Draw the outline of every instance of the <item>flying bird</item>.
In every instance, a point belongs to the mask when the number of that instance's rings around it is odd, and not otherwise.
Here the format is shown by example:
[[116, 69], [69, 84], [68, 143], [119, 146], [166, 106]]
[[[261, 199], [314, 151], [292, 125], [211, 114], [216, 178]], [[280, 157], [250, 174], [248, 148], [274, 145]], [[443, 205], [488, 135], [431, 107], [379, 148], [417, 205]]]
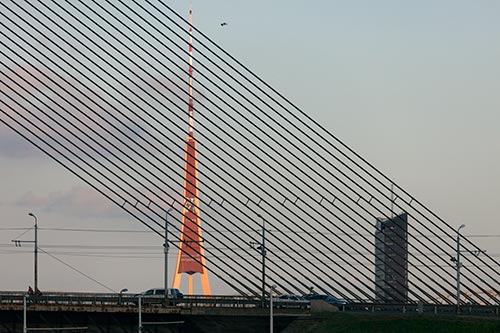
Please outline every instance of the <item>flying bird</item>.
[[228, 25], [228, 23], [224, 22], [223, 22], [219, 25], [221, 25], [221, 27]]

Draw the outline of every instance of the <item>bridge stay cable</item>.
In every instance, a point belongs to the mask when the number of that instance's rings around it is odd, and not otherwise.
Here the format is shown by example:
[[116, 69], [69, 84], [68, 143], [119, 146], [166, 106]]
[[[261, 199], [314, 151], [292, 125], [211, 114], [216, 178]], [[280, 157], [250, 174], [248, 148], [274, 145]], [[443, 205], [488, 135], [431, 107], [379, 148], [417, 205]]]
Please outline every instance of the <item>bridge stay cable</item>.
[[[478, 295], [475, 295], [473, 290], [471, 289], [468, 290], [471, 292], [471, 296], [476, 297], [477, 299]], [[479, 286], [476, 284], [471, 279], [471, 284], [472, 282], [475, 286]], [[474, 303], [474, 299], [472, 298], [468, 298], [469, 301], [473, 301]], [[481, 282], [489, 284], [485, 281], [483, 279]], [[199, 102], [200, 105], [204, 106], [203, 104]], [[495, 290], [494, 286], [491, 290]], [[243, 127], [245, 126], [243, 125], [239, 124]], [[289, 213], [293, 214], [295, 213], [291, 212]], [[480, 278], [476, 276], [475, 276], [475, 278]], [[497, 298], [496, 300], [495, 298], [496, 302], [498, 302]], [[434, 250], [430, 249], [428, 249], [432, 251]], [[209, 267], [208, 269], [211, 271], [211, 270]], [[439, 293], [435, 293], [438, 294], [439, 296]], [[484, 300], [480, 300], [483, 301], [484, 303]], [[325, 217], [324, 217], [325, 219], [327, 218]], [[354, 250], [356, 249], [354, 248], [353, 248]], [[309, 155], [308, 157], [310, 158]], [[310, 236], [312, 235], [307, 235]], [[212, 169], [211, 171], [213, 171]], [[291, 237], [290, 239], [292, 239]], [[442, 287], [441, 285], [440, 287]], [[493, 297], [492, 299], [494, 299]], [[239, 144], [239, 141], [238, 142]], [[425, 267], [425, 264], [424, 265]], [[491, 279], [491, 276], [490, 277]], [[446, 292], [446, 289], [445, 290]]]
[[[392, 192], [390, 185], [385, 184], [376, 177], [343, 151], [337, 147], [330, 141], [325, 139], [324, 134], [337, 142], [356, 158], [380, 175], [390, 184], [394, 185], [406, 195], [410, 198], [404, 202], [410, 206], [412, 202], [416, 202], [426, 211], [448, 227], [451, 232], [455, 233], [455, 229], [448, 223], [436, 214], [365, 159], [314, 119], [271, 86], [251, 70], [226, 51], [193, 25], [194, 30], [218, 50], [220, 51], [232, 61], [266, 87], [274, 94], [284, 101], [314, 125], [311, 126], [302, 121], [291, 111], [233, 66], [224, 59], [211, 48], [206, 46], [196, 35], [193, 37], [195, 41], [203, 46], [213, 55], [220, 60], [232, 70], [257, 89], [279, 106], [291, 116], [305, 126], [309, 132], [314, 133], [315, 137], [322, 138], [325, 144], [333, 148], [382, 186], [385, 187], [386, 193], [379, 191], [387, 199], [389, 199], [388, 192]], [[145, 1], [154, 8], [165, 18], [178, 27], [182, 28], [177, 22], [173, 20], [160, 9], [148, 0]], [[161, 0], [158, 1], [168, 10], [184, 23], [188, 23], [184, 18]], [[135, 0], [133, 0], [136, 4], [151, 15], [153, 19], [163, 26], [167, 27], [164, 22], [159, 19], [148, 11]], [[436, 227], [440, 228], [433, 220], [418, 210], [416, 210], [419, 214]], [[470, 252], [482, 250], [476, 244], [464, 237], [469, 244], [473, 246], [475, 250], [464, 249]], [[318, 144], [326, 154], [335, 157], [329, 150], [325, 149], [323, 145]], [[488, 255], [484, 256], [492, 260], [495, 266], [500, 266], [500, 263]], [[369, 185], [375, 189], [378, 189], [364, 178], [358, 175], [361, 178]], [[454, 238], [450, 233], [444, 232], [450, 238]], [[490, 264], [484, 263], [488, 268], [492, 268]], [[322, 133], [317, 132], [317, 128], [321, 129]], [[289, 121], [287, 118], [283, 117], [282, 120]], [[296, 126], [296, 122], [290, 125]], [[311, 141], [316, 141], [312, 137]]]
[[[105, 9], [101, 7], [104, 11]], [[120, 32], [118, 29], [116, 30], [119, 32]], [[126, 24], [125, 27], [127, 27]], [[112, 35], [111, 37], [113, 37]], [[95, 22], [94, 21], [94, 23], [95, 23]], [[130, 29], [130, 28], [129, 27], [129, 29]], [[132, 30], [132, 32], [133, 32], [133, 31]]]
[[[434, 264], [437, 266], [437, 264], [435, 262]], [[102, 9], [104, 9], [103, 7]], [[130, 29], [130, 28], [129, 27], [129, 29]]]
[[[103, 7], [103, 9], [104, 9], [104, 8]], [[130, 29], [130, 28], [129, 27], [129, 29]], [[435, 263], [434, 262], [434, 264], [435, 264]]]

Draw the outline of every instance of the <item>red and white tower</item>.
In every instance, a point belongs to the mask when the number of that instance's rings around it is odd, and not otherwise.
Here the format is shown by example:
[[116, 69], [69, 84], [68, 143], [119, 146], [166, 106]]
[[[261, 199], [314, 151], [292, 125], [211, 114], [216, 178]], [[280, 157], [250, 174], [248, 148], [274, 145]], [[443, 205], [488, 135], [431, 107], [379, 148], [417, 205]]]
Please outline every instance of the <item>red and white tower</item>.
[[196, 143], [193, 127], [194, 123], [193, 94], [192, 84], [193, 82], [192, 53], [192, 3], [190, 3], [189, 16], [190, 25], [189, 31], [189, 122], [188, 135], [186, 139], [184, 163], [184, 181], [183, 200], [182, 221], [179, 248], [175, 273], [173, 281], [173, 288], [179, 288], [181, 281], [181, 274], [188, 274], [188, 295], [193, 294], [193, 275], [199, 272], [203, 295], [211, 295], [211, 291], [205, 264], [201, 227], [199, 204], [198, 173]]

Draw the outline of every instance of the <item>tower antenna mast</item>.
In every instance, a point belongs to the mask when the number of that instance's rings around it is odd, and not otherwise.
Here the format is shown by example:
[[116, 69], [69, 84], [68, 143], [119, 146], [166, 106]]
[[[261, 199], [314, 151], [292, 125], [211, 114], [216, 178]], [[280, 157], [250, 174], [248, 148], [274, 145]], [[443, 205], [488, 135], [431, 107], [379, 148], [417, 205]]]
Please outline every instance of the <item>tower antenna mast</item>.
[[193, 275], [199, 273], [203, 295], [210, 296], [211, 292], [205, 262], [199, 205], [199, 197], [196, 140], [194, 137], [194, 120], [193, 91], [192, 87], [193, 79], [192, 52], [193, 52], [192, 41], [192, 2], [190, 2], [189, 15], [189, 83], [188, 135], [186, 139], [184, 165], [184, 180], [183, 201], [181, 230], [179, 248], [175, 273], [173, 281], [173, 288], [179, 288], [181, 280], [181, 274], [188, 274], [188, 294], [193, 295]]
[[189, 31], [189, 128], [188, 132], [189, 136], [193, 137], [194, 116], [193, 99], [193, 75], [192, 58], [193, 50], [192, 43], [193, 45], [192, 34], [192, 1], [190, 1], [189, 14], [189, 24], [190, 22]]

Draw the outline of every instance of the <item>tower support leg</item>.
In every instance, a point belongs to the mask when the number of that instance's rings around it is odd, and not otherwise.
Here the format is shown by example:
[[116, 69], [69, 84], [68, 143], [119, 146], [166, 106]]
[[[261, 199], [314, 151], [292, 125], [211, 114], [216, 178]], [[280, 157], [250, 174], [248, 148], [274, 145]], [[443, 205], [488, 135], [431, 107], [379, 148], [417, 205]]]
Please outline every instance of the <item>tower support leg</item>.
[[203, 292], [204, 297], [205, 296], [211, 296], [211, 290], [208, 278], [208, 273], [205, 268], [204, 271], [204, 272], [200, 274], [200, 278]]
[[194, 275], [190, 274], [188, 276], [188, 289], [189, 295], [193, 295], [193, 276]]

